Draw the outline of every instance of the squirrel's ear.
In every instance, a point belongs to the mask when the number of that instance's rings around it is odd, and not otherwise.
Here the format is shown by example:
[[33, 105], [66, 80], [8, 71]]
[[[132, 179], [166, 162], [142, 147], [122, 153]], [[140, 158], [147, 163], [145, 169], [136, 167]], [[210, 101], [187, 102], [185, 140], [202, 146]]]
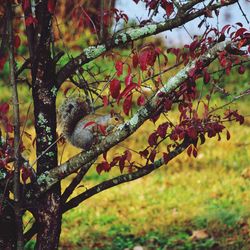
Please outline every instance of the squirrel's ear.
[[114, 110], [112, 108], [110, 112], [112, 118], [115, 114], [116, 114]]

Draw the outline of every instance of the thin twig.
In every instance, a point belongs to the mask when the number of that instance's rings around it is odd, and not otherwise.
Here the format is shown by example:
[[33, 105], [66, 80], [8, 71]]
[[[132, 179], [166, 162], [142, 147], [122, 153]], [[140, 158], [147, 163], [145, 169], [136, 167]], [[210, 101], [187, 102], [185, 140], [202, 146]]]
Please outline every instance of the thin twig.
[[15, 74], [14, 42], [13, 35], [13, 20], [12, 5], [9, 0], [7, 3], [8, 34], [9, 40], [9, 58], [10, 78], [10, 82], [12, 86], [12, 94], [13, 110], [14, 116], [13, 114], [14, 134], [14, 156], [15, 160], [14, 165], [13, 190], [15, 203], [14, 207], [16, 217], [17, 237], [17, 241], [16, 250], [22, 250], [24, 245], [23, 234], [22, 210], [21, 190], [20, 175], [21, 160], [20, 153], [20, 125], [19, 104], [17, 86]]
[[238, 0], [237, 3], [240, 10], [241, 11], [243, 16], [248, 24], [250, 24], [250, 23], [247, 17], [240, 4]]

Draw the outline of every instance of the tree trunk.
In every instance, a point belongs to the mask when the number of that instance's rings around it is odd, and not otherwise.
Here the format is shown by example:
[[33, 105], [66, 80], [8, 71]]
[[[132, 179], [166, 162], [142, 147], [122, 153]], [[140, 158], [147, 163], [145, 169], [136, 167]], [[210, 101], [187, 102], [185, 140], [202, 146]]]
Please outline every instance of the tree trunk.
[[[54, 146], [53, 144], [56, 140], [56, 115], [55, 98], [51, 90], [53, 82], [41, 80], [35, 83], [41, 85], [36, 89], [34, 87], [33, 94], [35, 109], [35, 118], [37, 141], [37, 173], [40, 174], [57, 166], [57, 151], [56, 142]], [[58, 184], [38, 200], [34, 212], [38, 225], [38, 229], [36, 249], [57, 249], [58, 246], [61, 228], [61, 216], [60, 199], [61, 193], [60, 188], [60, 184]], [[44, 65], [41, 70], [45, 73], [46, 78], [51, 75], [47, 70], [51, 68], [47, 65]]]
[[[45, 10], [47, 10], [47, 5], [43, 6], [44, 2], [37, 9], [37, 16], [42, 24], [40, 32], [41, 35], [37, 45], [37, 49], [32, 60], [32, 92], [34, 104], [34, 111], [36, 135], [37, 173], [39, 175], [58, 166], [57, 155], [57, 146], [56, 141], [57, 137], [56, 132], [56, 97], [57, 89], [55, 86], [55, 66], [51, 57], [51, 23], [50, 16]], [[61, 212], [60, 199], [61, 193], [60, 184], [58, 184], [35, 202], [36, 206], [32, 210], [38, 224], [38, 229], [36, 249], [57, 249], [58, 247], [61, 228]]]
[[[40, 174], [57, 166], [58, 164], [57, 160], [56, 133], [56, 116], [55, 97], [52, 90], [53, 88], [53, 78], [54, 72], [50, 72], [51, 66], [49, 63], [45, 64], [38, 67], [38, 72], [45, 72], [38, 77], [34, 86], [38, 87], [33, 89], [34, 108], [37, 140], [36, 144], [37, 148], [37, 173]], [[60, 188], [60, 184], [58, 184], [38, 200], [34, 213], [38, 224], [38, 229], [36, 249], [57, 249], [58, 246], [61, 228], [61, 216], [60, 199], [61, 193]], [[47, 57], [45, 61], [46, 62], [50, 61]]]
[[60, 186], [58, 185], [50, 191], [38, 202], [39, 206], [38, 212], [36, 220], [38, 223], [38, 231], [37, 238], [36, 249], [42, 250], [47, 249], [58, 249], [59, 239], [61, 231], [61, 218], [62, 220], [60, 205]]

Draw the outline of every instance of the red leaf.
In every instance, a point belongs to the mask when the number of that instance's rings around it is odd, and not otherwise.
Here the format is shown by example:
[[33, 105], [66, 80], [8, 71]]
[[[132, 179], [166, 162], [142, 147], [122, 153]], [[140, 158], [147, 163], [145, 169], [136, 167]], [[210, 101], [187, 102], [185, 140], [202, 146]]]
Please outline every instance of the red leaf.
[[106, 152], [104, 154], [103, 152], [103, 157], [107, 162], [107, 152]]
[[20, 37], [17, 35], [15, 35], [14, 38], [14, 47], [17, 48], [20, 46], [21, 42]]
[[100, 174], [103, 170], [102, 163], [100, 163], [96, 166], [96, 170], [99, 175], [100, 175]]
[[191, 127], [187, 129], [187, 133], [190, 138], [195, 139], [196, 139], [198, 134], [197, 133], [196, 129], [193, 127]]
[[31, 177], [32, 173], [30, 170], [24, 167], [21, 167], [21, 175], [22, 181], [26, 184], [27, 179], [30, 177]]
[[191, 157], [192, 149], [192, 145], [190, 145], [187, 150], [187, 153], [189, 157]]
[[102, 171], [108, 172], [111, 168], [108, 162], [106, 161], [104, 161], [100, 163], [96, 166], [96, 170], [99, 175]]
[[201, 145], [205, 143], [205, 138], [204, 134], [200, 134]]
[[123, 106], [123, 110], [126, 115], [129, 115], [130, 110], [132, 106], [132, 94], [128, 96], [127, 96], [124, 101]]
[[149, 152], [146, 148], [144, 151], [139, 151], [140, 156], [146, 158], [148, 156]]
[[122, 173], [125, 166], [125, 157], [124, 156], [120, 158], [119, 163], [120, 172]]
[[161, 48], [157, 47], [156, 49], [155, 47], [155, 51], [158, 55], [161, 54], [162, 54], [162, 52]]
[[110, 167], [112, 167], [116, 165], [121, 158], [122, 157], [118, 156], [114, 158], [110, 164]]
[[198, 40], [196, 40], [192, 42], [189, 47], [190, 51], [193, 52], [198, 46], [199, 48], [200, 42]]
[[4, 103], [0, 105], [0, 112], [4, 114], [6, 114], [9, 110], [9, 104], [8, 103]]
[[140, 67], [142, 71], [148, 70], [147, 69], [147, 65], [148, 51], [146, 50], [142, 52], [141, 52], [138, 59], [139, 61]]
[[161, 114], [156, 114], [158, 115], [152, 115], [150, 118], [150, 119], [153, 123], [157, 123], [155, 122], [159, 119], [160, 115]]
[[227, 131], [227, 139], [228, 141], [231, 137], [231, 136], [228, 130]]
[[227, 29], [231, 27], [231, 25], [227, 24], [229, 25], [226, 25], [222, 28], [221, 33], [224, 34], [226, 30], [229, 30]]
[[115, 65], [116, 70], [117, 72], [117, 76], [118, 76], [122, 75], [123, 71], [123, 62], [121, 61], [117, 61]]
[[15, 130], [14, 129], [13, 125], [12, 125], [8, 123], [6, 126], [6, 130], [7, 132], [11, 133]]
[[2, 70], [7, 60], [7, 57], [6, 56], [2, 56], [4, 57], [0, 58], [0, 72]]
[[55, 9], [55, 2], [56, 4], [55, 0], [48, 0], [47, 7], [47, 8], [49, 12], [49, 13], [53, 14]]
[[149, 159], [151, 162], [155, 162], [154, 161], [156, 154], [156, 150], [154, 150], [150, 153]]
[[108, 99], [108, 98], [105, 94], [103, 97], [102, 95], [102, 100], [104, 107], [107, 107], [109, 102]]
[[155, 52], [157, 51], [150, 49], [152, 50], [149, 50], [147, 58], [147, 64], [151, 66], [154, 66], [154, 64], [156, 60], [158, 53]]
[[168, 17], [173, 13], [174, 9], [173, 3], [167, 2], [165, 8], [166, 13]]
[[35, 18], [31, 15], [25, 19], [25, 22], [26, 26], [30, 26], [32, 24], [37, 24], [38, 22], [36, 18]]
[[244, 74], [245, 70], [245, 68], [242, 64], [238, 69], [238, 73], [240, 74]]
[[163, 159], [165, 164], [167, 164], [168, 163], [170, 159], [169, 154], [164, 152], [163, 155]]
[[133, 67], [136, 68], [137, 67], [139, 62], [138, 55], [139, 54], [135, 53], [132, 58]]
[[211, 78], [209, 73], [205, 70], [203, 72], [203, 80], [205, 84], [209, 83]]
[[241, 27], [243, 27], [243, 24], [240, 22], [238, 22], [235, 24]]
[[197, 149], [195, 147], [193, 150], [193, 155], [196, 159], [197, 155]]
[[126, 150], [124, 154], [125, 158], [127, 161], [131, 161], [132, 157], [132, 152], [131, 154], [130, 150]]
[[107, 172], [110, 170], [110, 166], [108, 162], [106, 161], [101, 163], [103, 164], [103, 169], [106, 173]]
[[92, 121], [88, 122], [84, 125], [83, 129], [84, 128], [85, 128], [94, 124], [96, 124], [96, 122]]
[[247, 32], [247, 29], [245, 28], [240, 28], [236, 31], [235, 36], [236, 39], [237, 37], [242, 35], [246, 30]]
[[140, 95], [137, 100], [137, 105], [139, 106], [143, 106], [145, 103], [145, 99], [144, 95]]
[[172, 101], [169, 99], [165, 99], [164, 103], [163, 106], [164, 104], [164, 109], [166, 112], [170, 110], [171, 110], [172, 106]]
[[22, 3], [22, 7], [24, 11], [28, 8], [30, 7], [30, 1], [28, 0], [23, 0]]
[[[245, 44], [246, 46], [247, 40], [247, 39], [242, 39], [238, 44], [238, 46], [237, 46], [239, 50], [239, 53], [243, 52], [240, 50]], [[243, 53], [245, 53], [244, 51]]]
[[148, 138], [148, 142], [151, 147], [155, 146], [157, 143], [157, 141], [158, 137], [156, 132], [152, 133]]
[[111, 168], [109, 163], [106, 161], [102, 161], [104, 162], [99, 163], [96, 168], [96, 170], [98, 173], [99, 174], [103, 171], [108, 172], [110, 169]]
[[133, 89], [137, 87], [138, 86], [134, 83], [132, 83], [126, 87], [119, 96], [118, 98], [118, 102], [121, 98], [125, 97], [124, 98], [131, 93]]
[[164, 123], [158, 126], [160, 127], [157, 128], [157, 132], [161, 138], [164, 138], [166, 135], [166, 131], [168, 127], [168, 123]]
[[129, 86], [132, 82], [132, 76], [130, 72], [125, 78], [125, 86]]
[[98, 129], [101, 133], [102, 135], [106, 135], [107, 134], [106, 130], [106, 126], [102, 125], [103, 124], [98, 124]]
[[114, 99], [118, 98], [118, 97], [120, 93], [121, 85], [119, 80], [115, 79], [113, 79], [110, 83], [110, 91], [111, 95]]
[[221, 42], [225, 40], [226, 38], [227, 37], [223, 34], [222, 33], [218, 39], [218, 42]]

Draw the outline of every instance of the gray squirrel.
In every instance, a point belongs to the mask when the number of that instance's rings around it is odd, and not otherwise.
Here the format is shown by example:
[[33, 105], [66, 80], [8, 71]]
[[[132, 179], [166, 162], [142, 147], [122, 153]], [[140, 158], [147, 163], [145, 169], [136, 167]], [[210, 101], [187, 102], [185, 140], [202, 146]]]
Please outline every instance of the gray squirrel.
[[59, 107], [58, 112], [58, 116], [60, 125], [61, 125], [64, 137], [73, 145], [77, 147], [85, 150], [89, 150], [94, 144], [99, 143], [102, 138], [113, 131], [116, 127], [124, 122], [124, 118], [120, 114], [113, 112], [103, 115], [91, 114], [91, 108], [87, 102], [81, 98], [72, 97], [66, 99], [63, 104]]

